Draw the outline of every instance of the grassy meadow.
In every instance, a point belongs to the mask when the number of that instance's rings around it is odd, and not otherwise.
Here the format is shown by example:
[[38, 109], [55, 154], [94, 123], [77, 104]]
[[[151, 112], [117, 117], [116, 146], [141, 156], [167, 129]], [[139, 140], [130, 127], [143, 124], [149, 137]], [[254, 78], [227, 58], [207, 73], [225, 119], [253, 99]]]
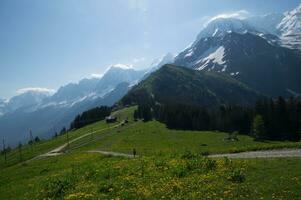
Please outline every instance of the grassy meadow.
[[[238, 159], [217, 158], [211, 159], [201, 155], [211, 153], [234, 152], [265, 149], [301, 147], [301, 142], [255, 141], [250, 136], [238, 135], [238, 141], [227, 141], [228, 134], [219, 132], [184, 131], [167, 129], [165, 125], [156, 121], [146, 122], [139, 121], [135, 122], [132, 117], [135, 106], [114, 112], [120, 121], [109, 125], [102, 121], [68, 133], [71, 140], [92, 132], [96, 132], [71, 143], [63, 155], [38, 159], [28, 162], [20, 162], [18, 150], [14, 150], [8, 154], [8, 163], [5, 164], [3, 154], [0, 158], [0, 199], [152, 199], [301, 199], [301, 158]], [[29, 159], [58, 147], [66, 142], [66, 134], [34, 145], [33, 152], [28, 145], [23, 146], [23, 160]], [[140, 157], [128, 158], [106, 156], [96, 153], [89, 153], [90, 150], [98, 150], [131, 153], [134, 147]], [[129, 119], [129, 123], [122, 126], [117, 126], [125, 119]]]

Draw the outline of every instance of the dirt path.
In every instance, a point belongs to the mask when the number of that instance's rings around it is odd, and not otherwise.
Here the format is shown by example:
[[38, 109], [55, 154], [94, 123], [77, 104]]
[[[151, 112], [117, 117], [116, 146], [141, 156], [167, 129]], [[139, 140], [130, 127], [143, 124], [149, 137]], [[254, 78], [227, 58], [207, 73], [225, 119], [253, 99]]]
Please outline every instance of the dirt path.
[[[220, 154], [210, 155], [207, 157], [216, 158], [222, 157], [237, 158], [272, 158], [291, 157], [300, 157], [301, 159], [301, 149], [280, 149], [276, 150], [272, 150], [258, 151], [253, 151], [237, 153]], [[122, 153], [118, 152], [104, 151], [99, 150], [95, 150], [93, 151], [87, 151], [90, 153], [99, 153], [105, 155], [115, 156], [120, 157], [124, 157], [133, 158], [133, 155], [129, 154]]]
[[85, 137], [90, 136], [93, 134], [103, 131], [116, 128], [120, 126], [121, 124], [121, 123], [114, 126], [108, 128], [102, 129], [87, 133], [83, 135], [69, 141], [69, 145], [68, 143], [68, 142], [48, 152], [44, 154], [39, 155], [31, 159], [26, 161], [27, 162], [33, 161], [34, 160], [39, 159], [43, 157], [48, 157], [57, 156], [65, 153], [65, 149], [71, 144]]
[[272, 158], [291, 157], [301, 157], [301, 149], [280, 149], [276, 150], [271, 150], [259, 151], [255, 151], [236, 153], [220, 154], [210, 155], [207, 157], [217, 158], [215, 157], [220, 157], [239, 158]]
[[[105, 151], [96, 150], [92, 151], [87, 151], [90, 153], [99, 153], [105, 155], [120, 157], [134, 158], [134, 156], [130, 154], [121, 153], [117, 152]], [[136, 157], [138, 157], [137, 154]]]

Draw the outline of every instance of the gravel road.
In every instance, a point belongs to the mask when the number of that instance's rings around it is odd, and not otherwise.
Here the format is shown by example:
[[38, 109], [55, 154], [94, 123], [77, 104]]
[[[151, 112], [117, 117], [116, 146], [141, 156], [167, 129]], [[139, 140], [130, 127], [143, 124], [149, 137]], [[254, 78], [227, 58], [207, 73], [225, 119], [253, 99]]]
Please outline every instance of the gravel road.
[[220, 157], [239, 158], [271, 158], [291, 157], [301, 157], [301, 149], [280, 149], [276, 150], [271, 150], [257, 151], [253, 151], [237, 153], [220, 154], [210, 155], [207, 157], [213, 157], [211, 158]]

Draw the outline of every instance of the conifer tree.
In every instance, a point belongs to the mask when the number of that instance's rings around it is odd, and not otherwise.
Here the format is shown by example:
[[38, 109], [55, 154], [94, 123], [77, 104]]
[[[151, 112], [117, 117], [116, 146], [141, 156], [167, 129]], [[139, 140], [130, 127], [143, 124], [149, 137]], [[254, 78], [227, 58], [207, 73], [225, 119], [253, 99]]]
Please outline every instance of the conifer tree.
[[256, 140], [260, 140], [265, 138], [266, 136], [266, 132], [265, 128], [264, 121], [261, 115], [256, 115], [253, 121], [252, 129], [253, 133], [254, 136]]

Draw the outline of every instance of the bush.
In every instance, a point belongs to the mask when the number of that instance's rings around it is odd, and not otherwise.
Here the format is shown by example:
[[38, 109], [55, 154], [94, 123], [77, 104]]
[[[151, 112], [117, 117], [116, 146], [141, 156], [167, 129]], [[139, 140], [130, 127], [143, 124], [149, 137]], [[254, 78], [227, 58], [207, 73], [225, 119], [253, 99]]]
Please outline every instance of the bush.
[[113, 191], [114, 190], [114, 186], [113, 183], [109, 182], [104, 182], [106, 183], [101, 184], [99, 188], [99, 192], [104, 193], [108, 193]]
[[187, 164], [187, 169], [191, 171], [197, 169], [201, 167], [201, 163], [203, 161], [200, 159], [190, 159], [192, 160], [188, 160], [186, 164]]
[[200, 153], [202, 157], [203, 156], [208, 156], [210, 153], [208, 151], [204, 151]]
[[228, 180], [230, 180], [232, 182], [237, 183], [241, 183], [245, 181], [245, 175], [243, 171], [244, 170], [239, 169], [235, 169], [231, 171], [229, 175]]
[[238, 131], [236, 131], [228, 133], [228, 137], [226, 139], [229, 141], [238, 141]]
[[167, 164], [165, 160], [161, 159], [156, 159], [155, 161], [155, 165], [157, 169], [164, 169], [162, 168], [167, 167]]
[[196, 155], [194, 154], [190, 151], [185, 151], [183, 155], [181, 156], [183, 160], [184, 159], [191, 159], [196, 158]]
[[187, 174], [187, 170], [186, 166], [180, 165], [177, 166], [173, 168], [172, 169], [172, 174], [174, 177], [181, 178], [183, 177]]
[[217, 167], [217, 163], [216, 161], [211, 159], [205, 158], [203, 161], [203, 168], [208, 171], [211, 171], [216, 169]]
[[231, 167], [233, 163], [232, 160], [227, 157], [224, 157], [223, 162], [224, 166], [229, 167]]

